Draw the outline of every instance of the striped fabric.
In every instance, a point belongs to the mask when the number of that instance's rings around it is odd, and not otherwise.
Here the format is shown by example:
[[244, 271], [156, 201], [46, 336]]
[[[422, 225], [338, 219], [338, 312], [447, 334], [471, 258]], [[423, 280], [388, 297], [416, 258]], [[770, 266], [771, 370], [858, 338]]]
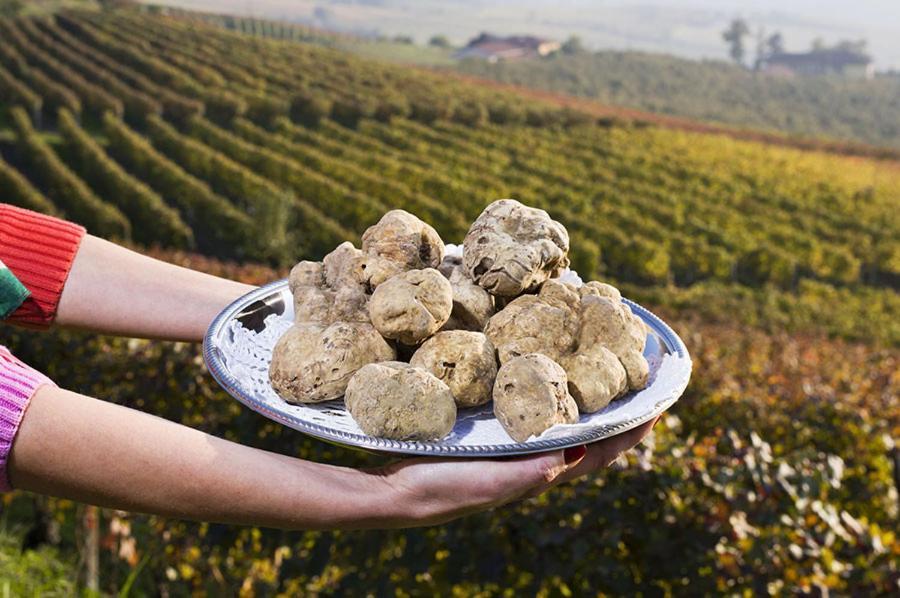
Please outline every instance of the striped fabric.
[[7, 468], [10, 451], [24, 413], [31, 398], [37, 389], [46, 384], [54, 385], [50, 379], [16, 359], [4, 346], [0, 345], [0, 493], [11, 490]]
[[6, 204], [0, 204], [0, 259], [31, 294], [7, 319], [8, 322], [32, 328], [47, 328], [52, 324], [65, 283], [86, 229], [76, 224]]

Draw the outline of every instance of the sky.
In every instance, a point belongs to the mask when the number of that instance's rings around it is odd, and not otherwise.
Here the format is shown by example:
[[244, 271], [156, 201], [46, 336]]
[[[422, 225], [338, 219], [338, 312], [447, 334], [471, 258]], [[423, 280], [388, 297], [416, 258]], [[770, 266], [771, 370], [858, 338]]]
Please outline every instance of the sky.
[[461, 0], [155, 0], [189, 8], [306, 22], [327, 28], [351, 32], [412, 35], [421, 44], [436, 33], [445, 35], [460, 45], [481, 31], [501, 33], [529, 33], [562, 39], [577, 34], [592, 49], [630, 49], [663, 52], [691, 58], [727, 59], [727, 49], [720, 33], [734, 17], [743, 17], [750, 25], [754, 36], [762, 29], [767, 34], [777, 31], [782, 32], [788, 50], [799, 51], [807, 49], [816, 37], [830, 44], [842, 39], [866, 39], [878, 70], [900, 69], [900, 0], [756, 0], [750, 3], [730, 0]]

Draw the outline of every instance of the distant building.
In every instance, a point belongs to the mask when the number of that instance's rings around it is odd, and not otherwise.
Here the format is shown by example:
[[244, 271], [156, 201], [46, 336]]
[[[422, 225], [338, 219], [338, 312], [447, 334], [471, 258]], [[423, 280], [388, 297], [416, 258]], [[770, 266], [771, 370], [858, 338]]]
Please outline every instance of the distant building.
[[765, 71], [773, 74], [796, 75], [839, 75], [853, 79], [870, 79], [874, 77], [874, 66], [870, 57], [864, 53], [844, 48], [828, 48], [815, 50], [805, 53], [777, 53], [768, 57], [765, 63]]
[[486, 33], [483, 33], [470, 41], [467, 46], [458, 51], [454, 56], [459, 59], [472, 58], [482, 59], [492, 63], [502, 60], [517, 60], [545, 56], [559, 50], [562, 46], [559, 42], [533, 36], [519, 36], [501, 37]]

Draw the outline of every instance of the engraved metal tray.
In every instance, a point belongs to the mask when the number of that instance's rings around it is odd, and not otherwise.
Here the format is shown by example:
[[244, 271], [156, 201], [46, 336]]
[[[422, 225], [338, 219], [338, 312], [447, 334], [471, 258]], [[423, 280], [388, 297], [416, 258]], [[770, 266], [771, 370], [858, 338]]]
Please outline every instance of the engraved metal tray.
[[644, 389], [615, 401], [599, 412], [582, 415], [578, 423], [556, 425], [539, 436], [520, 443], [511, 439], [493, 415], [491, 405], [459, 410], [456, 424], [450, 434], [442, 440], [433, 442], [401, 441], [372, 437], [363, 433], [346, 410], [342, 400], [306, 405], [291, 405], [277, 396], [267, 379], [272, 350], [279, 337], [293, 322], [293, 302], [286, 279], [259, 288], [232, 303], [213, 321], [204, 340], [203, 353], [209, 369], [221, 386], [244, 405], [277, 422], [315, 437], [342, 445], [378, 452], [454, 457], [491, 457], [517, 455], [553, 450], [592, 442], [619, 434], [637, 426], [664, 412], [676, 402], [687, 386], [692, 366], [690, 357], [681, 339], [666, 323], [644, 308], [626, 299], [627, 304], [649, 327], [645, 354], [650, 366], [650, 384]]

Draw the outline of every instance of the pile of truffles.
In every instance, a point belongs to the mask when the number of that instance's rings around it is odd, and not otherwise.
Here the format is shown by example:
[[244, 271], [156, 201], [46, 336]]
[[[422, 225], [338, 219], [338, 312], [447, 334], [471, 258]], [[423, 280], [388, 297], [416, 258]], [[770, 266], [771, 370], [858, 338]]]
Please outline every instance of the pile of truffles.
[[568, 231], [545, 212], [506, 198], [490, 204], [474, 222], [464, 240], [462, 259], [444, 255], [444, 244], [433, 228], [402, 209], [389, 212], [363, 234], [361, 249], [344, 242], [319, 262], [302, 261], [291, 270], [289, 286], [294, 298], [295, 321], [274, 347], [269, 374], [273, 389], [288, 403], [316, 403], [344, 397], [347, 409], [363, 431], [372, 436], [402, 440], [438, 440], [451, 432], [458, 410], [493, 402], [494, 415], [513, 439], [523, 442], [557, 424], [578, 422], [579, 414], [597, 411], [629, 391], [645, 388], [650, 372], [643, 353], [647, 331], [642, 321], [623, 303], [617, 289], [601, 282], [589, 282], [578, 288], [557, 278], [568, 265]]

